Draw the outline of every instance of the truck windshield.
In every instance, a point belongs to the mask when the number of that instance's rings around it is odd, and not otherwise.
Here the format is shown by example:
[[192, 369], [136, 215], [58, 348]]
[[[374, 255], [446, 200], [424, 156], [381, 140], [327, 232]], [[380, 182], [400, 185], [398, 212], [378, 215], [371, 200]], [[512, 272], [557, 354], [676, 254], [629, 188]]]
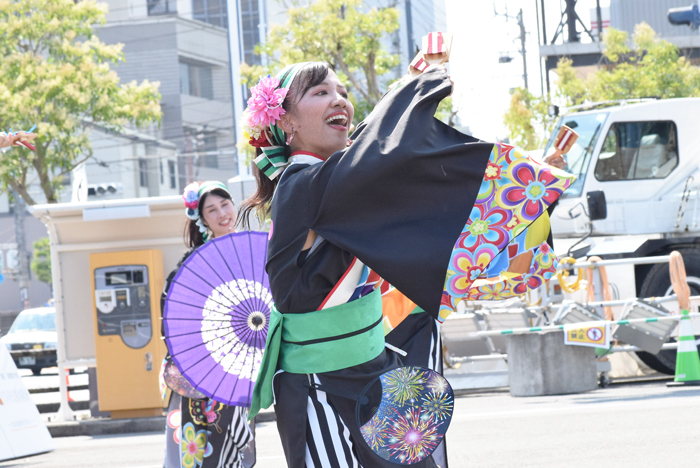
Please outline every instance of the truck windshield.
[[566, 125], [574, 130], [579, 136], [577, 141], [569, 152], [565, 157], [567, 162], [566, 171], [576, 176], [577, 180], [564, 193], [562, 197], [576, 197], [580, 196], [583, 188], [585, 176], [589, 166], [592, 153], [609, 112], [600, 112], [602, 113], [584, 114], [579, 115], [575, 114], [564, 116], [559, 120], [545, 149], [544, 154], [547, 155], [553, 152], [554, 141], [562, 125]]

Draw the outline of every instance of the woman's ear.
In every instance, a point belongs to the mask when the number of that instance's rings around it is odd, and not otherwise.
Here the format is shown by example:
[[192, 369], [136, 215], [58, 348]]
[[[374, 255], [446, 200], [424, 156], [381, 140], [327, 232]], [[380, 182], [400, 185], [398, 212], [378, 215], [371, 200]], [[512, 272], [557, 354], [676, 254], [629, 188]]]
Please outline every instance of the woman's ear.
[[277, 125], [286, 133], [288, 134], [292, 133], [292, 129], [294, 126], [292, 120], [292, 118], [291, 120], [288, 113], [281, 117]]

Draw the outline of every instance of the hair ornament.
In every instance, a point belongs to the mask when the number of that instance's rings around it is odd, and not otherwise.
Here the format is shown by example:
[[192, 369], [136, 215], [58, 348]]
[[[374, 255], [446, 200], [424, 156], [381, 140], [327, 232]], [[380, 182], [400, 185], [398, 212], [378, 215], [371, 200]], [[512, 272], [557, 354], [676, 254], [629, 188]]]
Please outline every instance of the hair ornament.
[[198, 182], [193, 182], [186, 186], [183, 193], [182, 197], [186, 208], [186, 216], [190, 219], [195, 220], [199, 220], [199, 214], [198, 205], [200, 196], [199, 194], [200, 186]]
[[282, 105], [297, 74], [308, 62], [302, 62], [285, 67], [275, 76], [268, 75], [260, 78], [259, 83], [250, 90], [251, 96], [248, 101], [248, 106], [243, 115], [243, 135], [250, 145], [262, 149], [262, 154], [256, 157], [254, 161], [261, 171], [270, 179], [277, 177], [286, 167], [291, 151], [289, 147], [291, 140], [277, 124], [286, 111]]

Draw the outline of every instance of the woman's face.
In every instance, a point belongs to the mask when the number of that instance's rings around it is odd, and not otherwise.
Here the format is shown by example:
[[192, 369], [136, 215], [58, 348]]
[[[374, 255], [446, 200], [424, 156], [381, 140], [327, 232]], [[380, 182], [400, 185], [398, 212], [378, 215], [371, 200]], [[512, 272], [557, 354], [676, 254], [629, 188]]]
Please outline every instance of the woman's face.
[[348, 98], [347, 91], [334, 72], [330, 69], [327, 76], [322, 83], [309, 89], [293, 106], [283, 119], [285, 124], [282, 128], [289, 134], [293, 128], [295, 133], [290, 146], [293, 151], [308, 151], [316, 154], [325, 159], [331, 155], [347, 146], [348, 132], [354, 113], [354, 109]]
[[209, 194], [204, 201], [202, 213], [203, 220], [206, 226], [212, 231], [215, 238], [220, 237], [234, 231], [236, 219], [236, 214], [232, 200], [213, 194]]

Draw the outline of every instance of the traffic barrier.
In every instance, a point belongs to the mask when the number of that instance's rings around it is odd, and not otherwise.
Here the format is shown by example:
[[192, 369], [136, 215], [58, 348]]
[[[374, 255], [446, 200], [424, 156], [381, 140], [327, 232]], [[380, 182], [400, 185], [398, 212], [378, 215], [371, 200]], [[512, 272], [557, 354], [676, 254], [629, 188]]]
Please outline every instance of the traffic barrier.
[[[552, 325], [550, 326], [534, 327], [506, 329], [502, 330], [490, 330], [475, 332], [466, 335], [469, 337], [495, 336], [501, 335], [520, 334], [564, 330], [565, 325]], [[589, 326], [601, 326], [606, 324], [615, 325], [626, 325], [636, 323], [649, 323], [668, 320], [680, 320], [681, 316], [671, 315], [673, 316], [635, 319], [611, 321], [595, 321], [575, 323], [582, 328]], [[688, 313], [683, 316], [689, 319], [693, 317], [700, 317], [700, 313]]]

